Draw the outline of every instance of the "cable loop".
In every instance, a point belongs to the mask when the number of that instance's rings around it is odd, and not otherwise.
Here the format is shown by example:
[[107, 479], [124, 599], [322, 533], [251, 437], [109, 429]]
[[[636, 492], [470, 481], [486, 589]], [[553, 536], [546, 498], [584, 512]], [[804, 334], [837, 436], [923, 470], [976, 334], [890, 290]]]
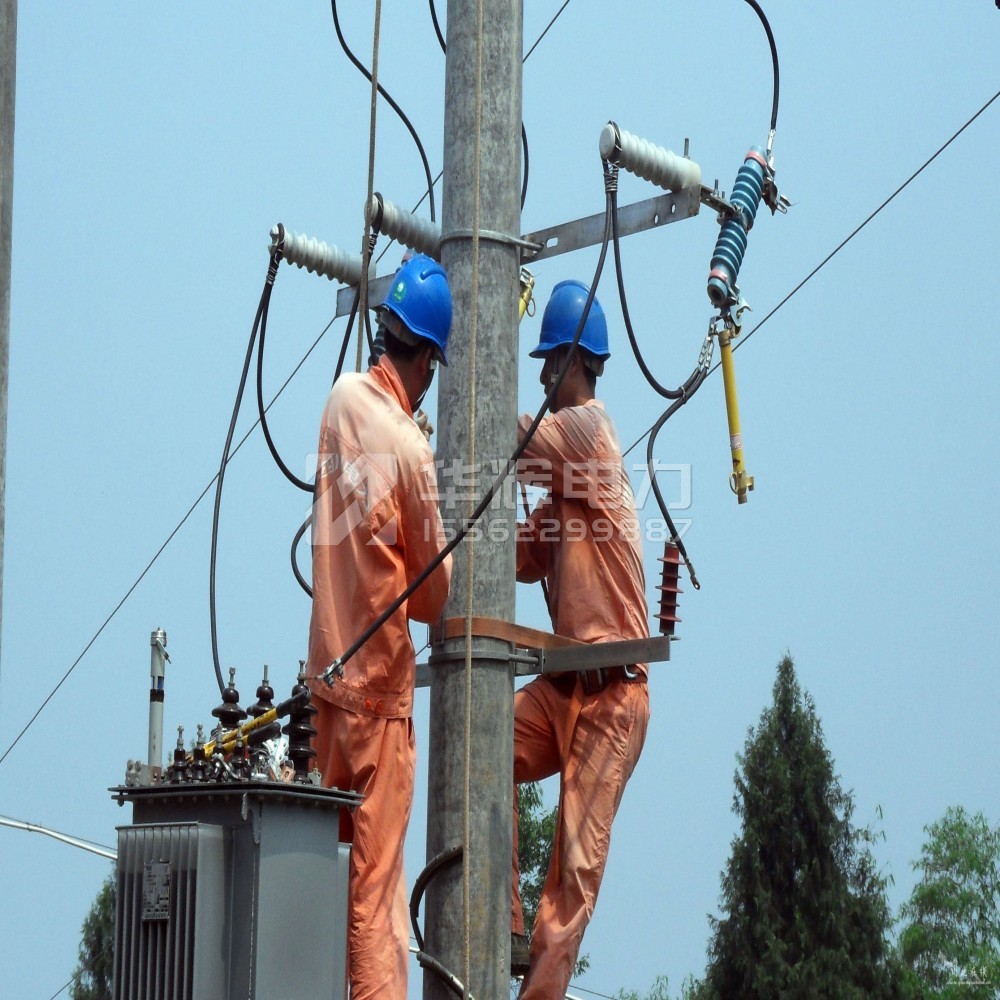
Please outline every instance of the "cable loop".
[[618, 165], [608, 163], [608, 161], [604, 161], [605, 167], [604, 184], [605, 182], [605, 191], [609, 194], [616, 193], [618, 189], [618, 179], [619, 169]]

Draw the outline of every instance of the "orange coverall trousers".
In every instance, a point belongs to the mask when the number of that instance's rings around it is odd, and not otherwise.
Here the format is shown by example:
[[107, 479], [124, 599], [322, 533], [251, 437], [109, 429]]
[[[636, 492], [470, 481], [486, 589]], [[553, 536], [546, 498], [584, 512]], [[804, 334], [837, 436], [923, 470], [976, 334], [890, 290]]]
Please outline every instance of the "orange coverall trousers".
[[405, 1000], [407, 993], [409, 926], [403, 856], [405, 834], [412, 806], [415, 765], [415, 746], [412, 719], [370, 717], [343, 709], [321, 698], [313, 699], [319, 713], [314, 717], [316, 760], [326, 785], [359, 792], [367, 797], [353, 812], [341, 809], [341, 841], [352, 843], [349, 883], [347, 964], [352, 1000], [384, 999]]
[[[567, 681], [540, 677], [515, 692], [514, 783], [534, 782], [558, 773], [562, 776], [556, 838], [532, 933], [530, 969], [521, 986], [520, 1000], [561, 1000], [565, 995], [603, 877], [614, 818], [644, 742], [650, 712], [646, 681], [613, 680], [599, 693], [584, 695], [580, 678], [571, 689]], [[512, 930], [524, 934], [517, 857], [517, 796], [515, 787]]]

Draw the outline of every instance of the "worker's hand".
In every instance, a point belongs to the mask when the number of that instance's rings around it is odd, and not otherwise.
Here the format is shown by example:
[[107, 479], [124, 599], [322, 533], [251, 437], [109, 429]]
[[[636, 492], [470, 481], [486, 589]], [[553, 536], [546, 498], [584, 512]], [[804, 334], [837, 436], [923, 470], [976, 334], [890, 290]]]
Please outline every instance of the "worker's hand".
[[429, 440], [434, 430], [434, 428], [427, 415], [422, 409], [418, 409], [414, 414], [414, 420], [425, 437]]

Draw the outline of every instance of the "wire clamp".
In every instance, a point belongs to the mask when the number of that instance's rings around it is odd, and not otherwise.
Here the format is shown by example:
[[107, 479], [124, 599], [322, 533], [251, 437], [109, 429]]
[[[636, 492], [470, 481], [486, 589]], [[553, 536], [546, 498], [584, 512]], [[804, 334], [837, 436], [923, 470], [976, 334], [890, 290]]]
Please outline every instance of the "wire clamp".
[[618, 183], [619, 167], [614, 163], [607, 160], [603, 161], [604, 173], [604, 184], [606, 193], [613, 193], [618, 191]]
[[709, 328], [704, 341], [701, 347], [698, 360], [698, 369], [707, 372], [711, 365], [714, 352], [714, 324], [715, 318], [713, 317], [709, 324]]
[[762, 200], [769, 208], [773, 216], [777, 211], [786, 215], [791, 203], [789, 198], [779, 192], [776, 185], [773, 166], [766, 173], [762, 190]]
[[322, 681], [328, 686], [332, 687], [336, 679], [343, 679], [344, 675], [344, 667], [339, 657], [324, 670], [320, 676]]

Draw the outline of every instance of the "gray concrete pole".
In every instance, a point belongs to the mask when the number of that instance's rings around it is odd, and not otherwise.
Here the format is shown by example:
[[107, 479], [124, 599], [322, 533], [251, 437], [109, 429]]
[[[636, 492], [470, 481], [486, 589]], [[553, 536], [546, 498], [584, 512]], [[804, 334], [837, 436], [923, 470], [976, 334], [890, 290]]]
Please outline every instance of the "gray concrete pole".
[[[455, 305], [448, 367], [441, 371], [439, 405], [442, 512], [448, 529], [456, 529], [466, 516], [469, 485], [453, 476], [469, 462], [470, 434], [474, 429], [476, 500], [482, 495], [516, 444], [518, 249], [498, 235], [519, 236], [522, 0], [490, 0], [483, 24], [481, 74], [478, 70], [476, 0], [448, 0], [442, 237], [442, 262], [448, 274]], [[470, 768], [468, 815], [469, 848], [464, 861], [441, 868], [427, 886], [425, 916], [425, 950], [465, 983], [476, 1000], [509, 997], [510, 889], [512, 827], [513, 670], [503, 641], [473, 639], [470, 719], [467, 724], [465, 640], [460, 638], [434, 645], [430, 725], [427, 860], [465, 841], [466, 765]], [[483, 530], [472, 546], [471, 614], [512, 621], [514, 610], [514, 488], [510, 481], [480, 523]], [[451, 594], [444, 617], [463, 618], [471, 599], [468, 542], [456, 550]], [[477, 170], [479, 178], [478, 305], [473, 325], [473, 231]], [[435, 1000], [454, 996], [437, 973], [424, 973], [424, 997]], [[478, 168], [476, 155], [477, 75], [481, 86]], [[466, 902], [468, 898], [468, 977], [466, 966]]]
[[9, 333], [13, 183], [13, 153], [15, 104], [17, 0], [0, 0], [0, 635], [2, 635], [3, 575], [8, 387]]

